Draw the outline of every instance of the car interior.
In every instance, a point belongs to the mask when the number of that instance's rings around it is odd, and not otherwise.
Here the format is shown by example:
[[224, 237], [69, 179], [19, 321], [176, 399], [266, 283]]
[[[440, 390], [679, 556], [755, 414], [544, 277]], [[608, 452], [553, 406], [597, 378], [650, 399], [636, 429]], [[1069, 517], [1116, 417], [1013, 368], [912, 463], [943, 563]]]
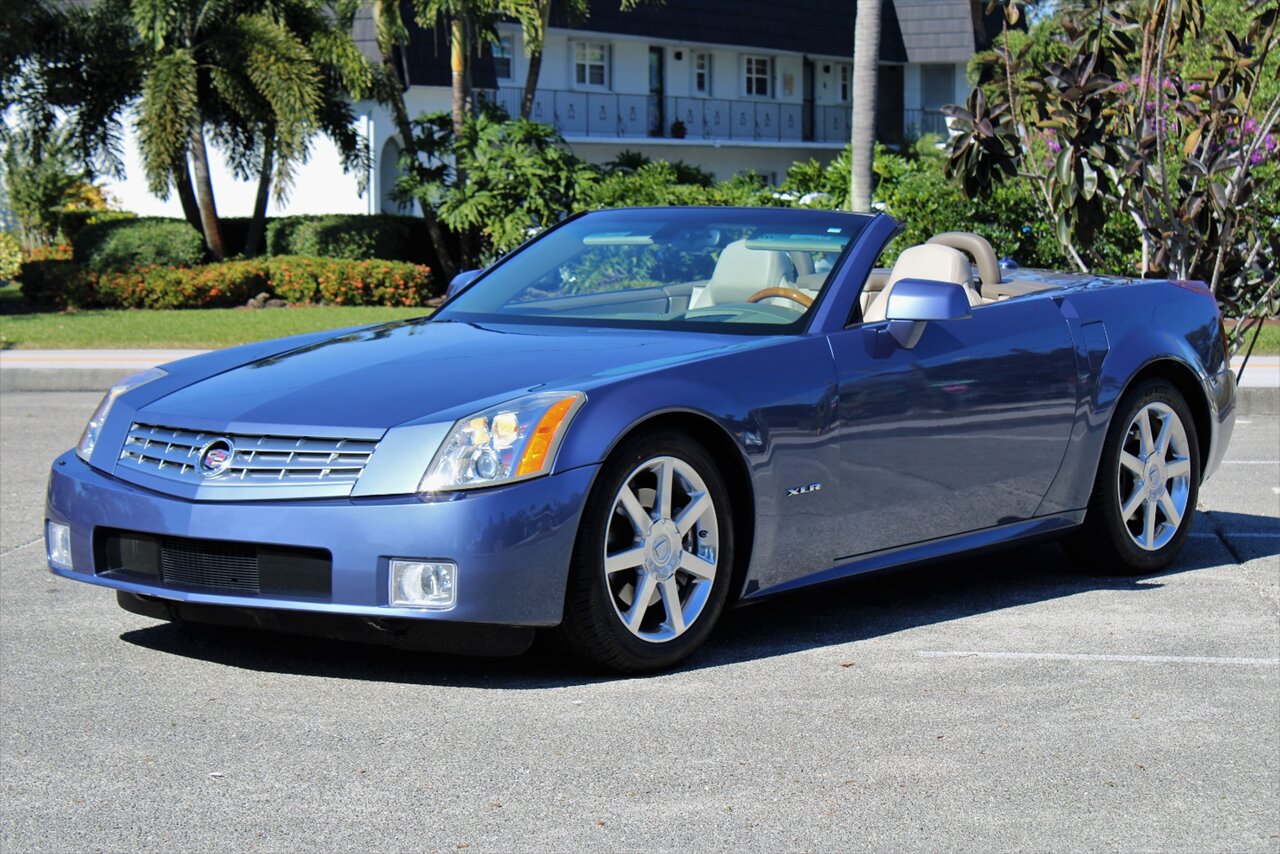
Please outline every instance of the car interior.
[[[585, 289], [576, 294], [556, 295], [555, 281], [576, 282], [581, 270], [595, 269], [599, 264], [585, 256], [572, 260], [575, 266], [559, 268], [549, 285], [529, 289], [506, 305], [506, 311], [518, 314], [549, 314], [611, 320], [675, 320], [780, 324], [793, 322], [814, 303], [846, 243], [820, 234], [767, 235], [743, 237], [724, 244], [708, 261], [704, 279], [659, 278], [620, 287]], [[890, 296], [898, 283], [909, 278], [952, 283], [962, 288], [970, 307], [978, 308], [1014, 297], [1056, 288], [1055, 284], [1039, 280], [1005, 281], [995, 252], [986, 238], [970, 232], [946, 232], [902, 251], [891, 268], [874, 268], [860, 294], [858, 323], [885, 320]], [[583, 240], [588, 249], [603, 247], [639, 253], [653, 248], [653, 241], [645, 236], [604, 234]]]
[[[1055, 285], [1036, 281], [1005, 281], [993, 248], [985, 238], [970, 232], [947, 232], [902, 251], [892, 267], [874, 269], [860, 296], [862, 322], [884, 321], [889, 297], [897, 283], [908, 278], [954, 283], [963, 288], [970, 305], [975, 308], [1018, 296], [1053, 289]], [[815, 271], [813, 256], [808, 252], [759, 249], [752, 247], [749, 240], [738, 240], [723, 248], [711, 278], [703, 285], [695, 285], [689, 309], [703, 309], [719, 305], [759, 302], [800, 312], [813, 303], [828, 273]]]

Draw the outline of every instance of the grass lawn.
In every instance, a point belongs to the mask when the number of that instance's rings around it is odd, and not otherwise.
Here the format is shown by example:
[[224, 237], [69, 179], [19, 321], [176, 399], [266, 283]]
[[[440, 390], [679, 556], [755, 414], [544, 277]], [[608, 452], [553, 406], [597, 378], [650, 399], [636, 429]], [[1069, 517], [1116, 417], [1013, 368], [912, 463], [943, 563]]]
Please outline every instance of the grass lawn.
[[[0, 314], [0, 349], [106, 348], [166, 348], [199, 349], [216, 348], [309, 332], [421, 316], [432, 311], [426, 308], [312, 306], [308, 307], [253, 310], [239, 309], [166, 310], [95, 310], [66, 313], [56, 312]], [[0, 292], [0, 306], [5, 302]]]
[[[1273, 321], [1263, 325], [1252, 352], [1255, 355], [1280, 355], [1280, 325]], [[1251, 332], [1242, 345], [1241, 352], [1247, 348], [1252, 336]]]

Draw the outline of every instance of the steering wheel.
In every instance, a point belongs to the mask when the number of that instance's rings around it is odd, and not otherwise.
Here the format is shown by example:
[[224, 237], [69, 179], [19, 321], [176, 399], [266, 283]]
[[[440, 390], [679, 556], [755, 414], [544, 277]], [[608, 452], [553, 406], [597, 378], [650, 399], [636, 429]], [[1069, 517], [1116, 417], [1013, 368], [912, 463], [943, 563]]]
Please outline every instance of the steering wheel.
[[770, 287], [755, 292], [746, 299], [746, 303], [755, 303], [770, 298], [776, 297], [791, 300], [806, 308], [810, 307], [813, 303], [813, 299], [799, 290], [783, 287]]

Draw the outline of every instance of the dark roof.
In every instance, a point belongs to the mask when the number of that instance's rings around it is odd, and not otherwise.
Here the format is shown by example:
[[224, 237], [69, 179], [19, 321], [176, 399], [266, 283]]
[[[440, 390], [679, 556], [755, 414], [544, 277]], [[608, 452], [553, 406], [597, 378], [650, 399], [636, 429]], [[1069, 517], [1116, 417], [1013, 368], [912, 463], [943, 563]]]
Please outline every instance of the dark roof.
[[[750, 47], [779, 51], [830, 56], [852, 56], [856, 0], [734, 0], [665, 0], [659, 3], [650, 2], [628, 12], [621, 11], [619, 0], [590, 0], [591, 14], [585, 21], [553, 20], [553, 26], [589, 31], [702, 43]], [[885, 1], [882, 11], [881, 61], [904, 63], [907, 59], [893, 2]]]

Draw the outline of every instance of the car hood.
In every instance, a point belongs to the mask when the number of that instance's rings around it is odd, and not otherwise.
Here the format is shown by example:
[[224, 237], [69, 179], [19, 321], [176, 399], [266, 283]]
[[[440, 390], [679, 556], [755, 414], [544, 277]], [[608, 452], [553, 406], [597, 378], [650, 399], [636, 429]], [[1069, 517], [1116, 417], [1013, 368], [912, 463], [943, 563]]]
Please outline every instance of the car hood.
[[223, 430], [252, 425], [260, 429], [304, 425], [317, 428], [386, 428], [413, 421], [449, 420], [538, 387], [584, 389], [603, 380], [633, 374], [725, 349], [752, 346], [762, 339], [736, 335], [576, 327], [516, 325], [477, 325], [472, 323], [413, 320], [362, 329], [251, 362], [192, 383], [140, 408], [139, 417], [149, 422]]

